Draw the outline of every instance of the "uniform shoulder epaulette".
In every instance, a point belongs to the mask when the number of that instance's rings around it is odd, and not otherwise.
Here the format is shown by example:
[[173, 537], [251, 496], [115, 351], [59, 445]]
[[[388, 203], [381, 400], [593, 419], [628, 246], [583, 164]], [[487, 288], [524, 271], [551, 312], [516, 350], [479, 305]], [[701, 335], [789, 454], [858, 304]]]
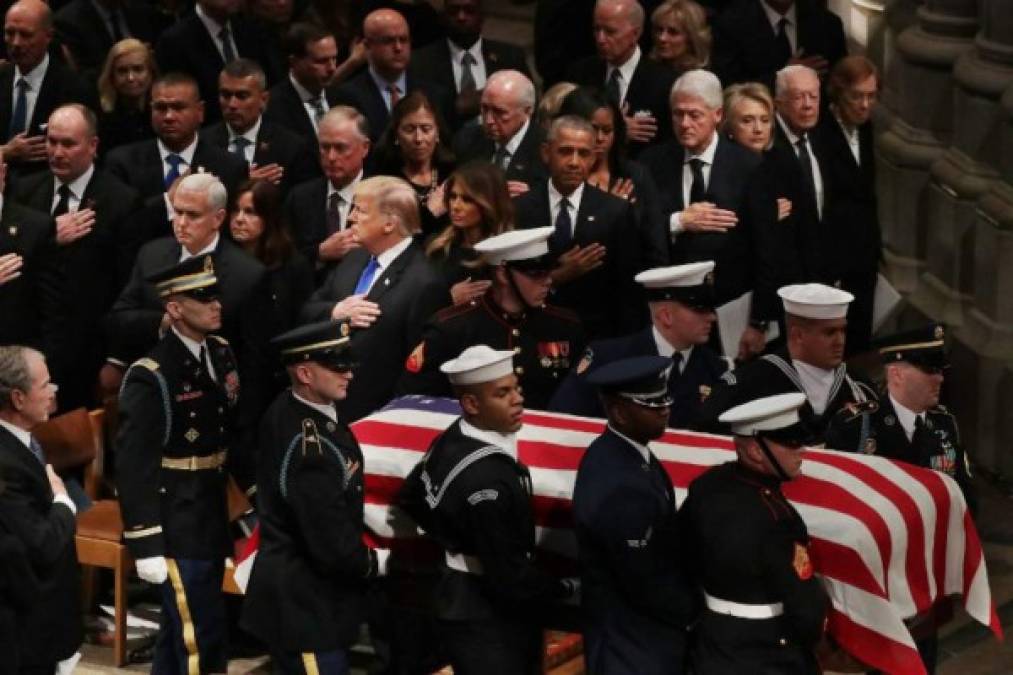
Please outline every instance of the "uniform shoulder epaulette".
[[442, 322], [455, 317], [466, 314], [476, 310], [480, 306], [475, 301], [463, 304], [450, 306], [437, 311], [433, 317], [433, 321], [438, 322]]
[[544, 313], [576, 323], [580, 323], [580, 318], [577, 313], [568, 308], [555, 305], [545, 304], [542, 309]]
[[137, 366], [142, 367], [153, 372], [158, 371], [160, 367], [159, 363], [153, 359], [149, 357], [146, 357], [139, 359], [132, 364], [132, 367]]
[[210, 334], [206, 337], [213, 339], [222, 345], [229, 346], [228, 340], [218, 335]]
[[879, 408], [878, 402], [874, 400], [868, 400], [863, 402], [850, 402], [838, 411], [837, 416], [841, 418], [843, 422], [848, 422], [860, 419], [864, 415], [874, 414]]

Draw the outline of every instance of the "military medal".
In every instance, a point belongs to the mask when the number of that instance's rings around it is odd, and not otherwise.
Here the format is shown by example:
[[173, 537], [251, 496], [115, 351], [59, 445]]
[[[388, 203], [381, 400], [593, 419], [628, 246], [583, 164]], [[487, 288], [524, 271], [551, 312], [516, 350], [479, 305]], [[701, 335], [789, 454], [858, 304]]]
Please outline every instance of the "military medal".
[[813, 567], [809, 556], [807, 547], [795, 541], [794, 550], [793, 566], [799, 578], [804, 581], [810, 579], [813, 575]]

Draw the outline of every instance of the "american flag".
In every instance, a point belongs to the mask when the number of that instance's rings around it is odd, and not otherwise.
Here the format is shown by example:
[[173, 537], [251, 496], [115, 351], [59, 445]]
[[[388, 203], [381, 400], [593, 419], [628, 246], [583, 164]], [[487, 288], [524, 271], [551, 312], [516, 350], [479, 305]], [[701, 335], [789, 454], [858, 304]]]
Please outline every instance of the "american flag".
[[[957, 483], [940, 473], [877, 457], [808, 449], [800, 477], [783, 489], [806, 523], [812, 539], [812, 560], [832, 602], [828, 628], [838, 642], [861, 661], [888, 674], [918, 675], [926, 673], [904, 620], [931, 608], [936, 601], [959, 595], [968, 614], [1001, 637], [1001, 629], [991, 598], [982, 546]], [[364, 452], [366, 477], [365, 518], [371, 544], [392, 545], [419, 536], [412, 522], [392, 504], [403, 480], [432, 442], [460, 413], [455, 400], [405, 396], [351, 426]], [[576, 546], [570, 511], [573, 484], [582, 453], [604, 428], [604, 421], [528, 410], [519, 436], [518, 455], [531, 472], [539, 546], [548, 557], [575, 562]], [[690, 482], [711, 466], [735, 459], [732, 443], [728, 437], [671, 430], [650, 446], [671, 477], [680, 505]], [[237, 577], [247, 576], [255, 551], [254, 542], [238, 558]]]

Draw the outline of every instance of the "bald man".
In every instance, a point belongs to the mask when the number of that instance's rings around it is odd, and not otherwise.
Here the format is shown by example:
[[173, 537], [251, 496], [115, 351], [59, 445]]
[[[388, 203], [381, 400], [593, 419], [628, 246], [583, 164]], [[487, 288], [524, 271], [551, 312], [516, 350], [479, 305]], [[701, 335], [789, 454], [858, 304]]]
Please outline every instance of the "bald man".
[[49, 56], [48, 50], [53, 36], [52, 15], [48, 6], [40, 0], [21, 0], [11, 5], [5, 16], [4, 38], [9, 60], [0, 69], [0, 136], [3, 154], [14, 175], [45, 167], [46, 155], [45, 139], [41, 129], [55, 108], [65, 103], [76, 102], [95, 106], [95, 96], [89, 85], [61, 63]]
[[66, 338], [57, 353], [51, 354], [51, 367], [60, 386], [58, 400], [61, 411], [82, 406], [93, 407], [96, 377], [105, 355], [100, 323], [95, 321], [109, 310], [130, 273], [135, 250], [131, 244], [132, 216], [140, 206], [139, 193], [111, 174], [95, 167], [95, 156], [99, 142], [94, 112], [78, 103], [58, 107], [49, 117], [45, 135], [48, 169], [23, 178], [15, 187], [12, 199], [53, 216], [56, 224], [56, 241], [68, 278], [75, 280], [63, 289], [63, 300], [69, 319]]
[[501, 70], [490, 75], [480, 98], [480, 124], [468, 123], [455, 136], [453, 144], [455, 153], [460, 161], [482, 160], [494, 163], [504, 170], [511, 196], [518, 196], [548, 175], [540, 156], [540, 148], [544, 138], [543, 130], [532, 118], [536, 101], [535, 88], [530, 79], [521, 72], [513, 70]]
[[417, 90], [424, 91], [436, 109], [451, 114], [454, 109], [454, 98], [451, 92], [439, 85], [420, 79], [408, 71], [411, 55], [411, 37], [408, 23], [400, 13], [392, 9], [379, 9], [367, 14], [363, 22], [363, 42], [366, 50], [367, 68], [357, 76], [338, 86], [333, 90], [333, 97], [336, 102], [354, 107], [366, 117], [370, 127], [371, 141], [375, 142], [387, 127], [392, 109], [407, 94]]
[[622, 110], [626, 121], [628, 145], [631, 154], [636, 155], [645, 148], [671, 137], [669, 91], [676, 76], [675, 71], [650, 60], [640, 47], [639, 42], [645, 28], [645, 14], [643, 6], [636, 0], [597, 0], [593, 17], [593, 33], [597, 55], [574, 62], [567, 71], [567, 80], [579, 84], [603, 88]]

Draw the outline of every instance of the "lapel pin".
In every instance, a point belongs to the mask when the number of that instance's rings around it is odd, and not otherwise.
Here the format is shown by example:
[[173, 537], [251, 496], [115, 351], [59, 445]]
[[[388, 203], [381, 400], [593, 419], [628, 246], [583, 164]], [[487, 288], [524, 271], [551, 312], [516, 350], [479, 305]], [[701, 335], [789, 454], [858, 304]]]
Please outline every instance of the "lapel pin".
[[595, 216], [593, 215], [589, 215], [585, 218], [590, 222], [591, 222], [595, 220]]
[[8, 229], [9, 234], [12, 238], [13, 237], [17, 236], [18, 229], [18, 225], [11, 225]]

